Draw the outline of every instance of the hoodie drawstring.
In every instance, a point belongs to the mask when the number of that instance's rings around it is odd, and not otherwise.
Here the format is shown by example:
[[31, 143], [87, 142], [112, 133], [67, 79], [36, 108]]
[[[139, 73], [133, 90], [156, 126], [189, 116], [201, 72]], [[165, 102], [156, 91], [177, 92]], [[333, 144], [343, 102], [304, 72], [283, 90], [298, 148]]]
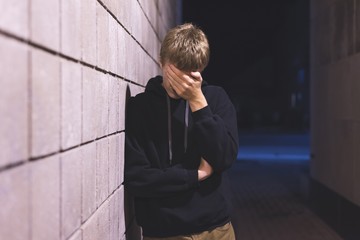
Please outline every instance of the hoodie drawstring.
[[[171, 114], [171, 108], [170, 99], [168, 95], [166, 95], [167, 99], [168, 117], [168, 138], [169, 152], [169, 156], [170, 166], [172, 163], [172, 133]], [[186, 101], [185, 105], [184, 123], [184, 149], [185, 153], [187, 152], [188, 134], [188, 129], [189, 111], [189, 105], [188, 101]]]

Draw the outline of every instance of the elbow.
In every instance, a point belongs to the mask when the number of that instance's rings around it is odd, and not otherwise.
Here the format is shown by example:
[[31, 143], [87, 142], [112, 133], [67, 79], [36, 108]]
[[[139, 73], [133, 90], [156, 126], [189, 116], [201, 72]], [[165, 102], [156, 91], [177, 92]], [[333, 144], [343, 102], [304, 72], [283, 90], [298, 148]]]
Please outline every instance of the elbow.
[[218, 172], [219, 173], [224, 171], [230, 168], [234, 162], [235, 158], [227, 158], [229, 159], [225, 159], [219, 163], [214, 165], [213, 168], [214, 172]]
[[233, 145], [229, 147], [220, 152], [222, 152], [222, 154], [212, 161], [211, 162], [210, 164], [212, 165], [214, 171], [217, 172], [222, 172], [230, 168], [233, 164], [237, 158], [238, 148], [239, 147], [235, 146], [237, 144], [231, 144]]

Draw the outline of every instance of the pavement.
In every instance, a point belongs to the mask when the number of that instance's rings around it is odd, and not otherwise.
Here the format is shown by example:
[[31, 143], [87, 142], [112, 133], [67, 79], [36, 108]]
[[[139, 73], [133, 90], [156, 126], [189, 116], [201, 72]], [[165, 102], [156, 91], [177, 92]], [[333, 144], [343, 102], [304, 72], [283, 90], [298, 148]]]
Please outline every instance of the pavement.
[[240, 145], [238, 159], [228, 172], [229, 187], [227, 197], [231, 204], [232, 220], [236, 235], [238, 240], [343, 240], [340, 236], [315, 214], [310, 209], [307, 205], [309, 185], [309, 137], [307, 133], [295, 134], [251, 134], [240, 134]]

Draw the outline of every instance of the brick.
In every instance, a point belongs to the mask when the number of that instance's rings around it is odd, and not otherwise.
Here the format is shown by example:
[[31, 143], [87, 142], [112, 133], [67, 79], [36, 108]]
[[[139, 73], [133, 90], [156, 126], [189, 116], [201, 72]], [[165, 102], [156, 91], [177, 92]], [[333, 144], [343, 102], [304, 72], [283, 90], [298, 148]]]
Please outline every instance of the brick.
[[107, 135], [109, 132], [109, 77], [108, 75], [101, 72], [98, 72], [97, 81], [98, 81], [97, 90], [97, 94], [98, 94], [96, 98], [97, 110], [97, 137], [101, 137]]
[[96, 193], [96, 197], [97, 207], [99, 207], [106, 199], [109, 195], [109, 145], [108, 140], [109, 139], [105, 138], [96, 142]]
[[125, 132], [122, 132], [119, 137], [119, 151], [118, 166], [119, 176], [118, 174], [119, 179], [119, 183], [122, 184], [123, 184], [124, 180], [124, 170], [125, 152]]
[[28, 65], [28, 50], [26, 46], [10, 39], [0, 36], [0, 50], [2, 57], [0, 59], [0, 83], [2, 87], [0, 89], [0, 114], [1, 118], [0, 131], [2, 135], [0, 139], [0, 167], [9, 164], [25, 160], [29, 157], [28, 148], [28, 76], [29, 72]]
[[[155, 26], [159, 26], [157, 25], [158, 19], [158, 14], [157, 5], [156, 1], [152, 1], [149, 5], [150, 5], [149, 8], [150, 10], [149, 17], [151, 20], [152, 25]], [[144, 2], [149, 2], [145, 0]]]
[[127, 58], [125, 64], [125, 77], [130, 80], [138, 82], [140, 81], [135, 77], [136, 72], [136, 67], [134, 63], [136, 58], [137, 50], [137, 44], [134, 39], [132, 39], [130, 35], [126, 35], [125, 38], [125, 45], [126, 47], [125, 52], [125, 56], [127, 56]]
[[119, 188], [121, 189], [116, 190], [116, 192], [111, 196], [109, 200], [110, 208], [110, 240], [116, 240], [120, 239], [120, 237], [124, 235], [125, 231], [124, 219], [123, 198], [123, 187]]
[[82, 179], [82, 222], [86, 221], [96, 209], [96, 176], [96, 161], [96, 143], [92, 141], [92, 143], [85, 145], [81, 148], [82, 154], [82, 172], [83, 170]]
[[139, 58], [138, 75], [140, 79], [141, 79], [144, 84], [148, 80], [145, 73], [148, 71], [147, 60], [148, 56], [147, 53], [145, 53], [143, 49], [140, 48], [139, 53]]
[[[140, 0], [139, 3], [144, 11], [152, 26], [157, 26], [157, 22], [156, 24], [157, 18], [157, 10], [155, 2], [156, 1]], [[146, 29], [151, 28], [149, 25]]]
[[115, 194], [111, 195], [109, 199], [109, 214], [110, 214], [109, 219], [110, 221], [109, 222], [110, 232], [109, 230], [110, 236], [110, 240], [116, 240], [120, 239], [119, 224], [119, 218], [121, 213], [119, 212], [118, 197], [118, 196], [115, 191]]
[[31, 26], [30, 39], [40, 45], [47, 47], [56, 51], [59, 51], [60, 45], [60, 0], [31, 0]]
[[30, 232], [29, 219], [30, 215], [29, 211], [30, 207], [29, 200], [29, 186], [28, 165], [23, 165], [0, 173], [0, 202], [1, 206], [0, 211], [0, 235], [2, 239], [21, 240], [28, 239]]
[[97, 225], [98, 221], [98, 212], [95, 212], [81, 227], [83, 238], [83, 240], [98, 240], [97, 236], [98, 234], [98, 229]]
[[110, 12], [118, 19], [118, 17], [117, 17], [120, 10], [119, 8], [121, 7], [121, 2], [123, 1], [105, 0], [109, 3], [106, 3], [106, 5]]
[[108, 55], [109, 61], [109, 70], [113, 73], [117, 73], [117, 69], [118, 63], [117, 64], [118, 57], [117, 59], [118, 45], [118, 32], [117, 34], [118, 28], [118, 24], [115, 19], [111, 16], [109, 16], [109, 57]]
[[145, 67], [145, 60], [147, 56], [147, 54], [139, 47], [136, 61], [138, 64], [137, 69], [136, 67], [137, 72], [136, 73], [137, 79], [139, 79], [142, 85], [148, 80], [144, 78], [145, 74], [144, 75]]
[[97, 1], [93, 0], [82, 0], [81, 5], [82, 10], [81, 19], [81, 27], [82, 35], [81, 33], [82, 41], [82, 60], [95, 66], [97, 61], [96, 36], [96, 5]]
[[119, 94], [120, 94], [119, 88], [120, 86], [120, 82], [118, 78], [115, 78], [111, 76], [109, 78], [109, 134], [119, 131], [120, 122], [119, 119], [120, 102], [120, 98]]
[[80, 227], [81, 221], [81, 151], [79, 148], [63, 153], [61, 156], [61, 222], [61, 233], [62, 239], [66, 239]]
[[82, 229], [78, 230], [68, 239], [71, 240], [82, 240], [82, 230], [80, 230]]
[[98, 230], [97, 235], [97, 239], [108, 240], [110, 240], [110, 217], [109, 202], [107, 199], [99, 208], [97, 211], [98, 211], [98, 220], [97, 224]]
[[31, 115], [32, 119], [31, 134], [31, 156], [35, 157], [58, 151], [60, 146], [60, 66], [59, 59], [54, 56], [39, 50], [33, 49], [32, 51], [31, 64], [31, 97], [32, 95], [31, 108], [32, 112]]
[[108, 8], [110, 12], [112, 9], [112, 4], [113, 6], [112, 2], [114, 1], [110, 0], [102, 0], [102, 3], [106, 6], [107, 10]]
[[61, 89], [62, 96], [61, 113], [61, 143], [62, 149], [66, 149], [72, 147], [81, 143], [81, 104], [82, 89], [81, 66], [80, 64], [65, 60], [61, 61]]
[[110, 10], [114, 15], [117, 20], [121, 22], [120, 20], [120, 16], [119, 15], [121, 10], [122, 12], [121, 6], [122, 8], [123, 1], [112, 1], [112, 3], [110, 7]]
[[[144, 67], [140, 68], [140, 72], [141, 70], [142, 72], [141, 76], [145, 76], [144, 75], [143, 73], [146, 71], [150, 71], [149, 70], [145, 68], [147, 67], [146, 65], [149, 61], [150, 56], [147, 54], [151, 54], [151, 51], [150, 46], [147, 47], [146, 45], [150, 45], [150, 41], [146, 41], [145, 39], [145, 46], [144, 44], [143, 46], [147, 52], [146, 52], [143, 50], [141, 50], [141, 57], [143, 62], [141, 63], [143, 66]], [[149, 36], [148, 34], [147, 36]]]
[[142, 83], [142, 85], [146, 86], [147, 81], [152, 77], [155, 77], [152, 75], [147, 75], [151, 66], [146, 65], [148, 64], [148, 56], [141, 48], [140, 51], [140, 56], [141, 57], [139, 60], [138, 74], [140, 79], [141, 79]]
[[[155, 40], [155, 37], [153, 41], [154, 42], [153, 45], [152, 50], [153, 48], [152, 57], [153, 55], [153, 59], [157, 60], [159, 58], [157, 57], [160, 51], [160, 42], [159, 40]], [[160, 72], [160, 62], [157, 66], [157, 70], [159, 74]]]
[[117, 135], [109, 136], [109, 171], [108, 175], [109, 179], [109, 190], [111, 194], [120, 184], [119, 181], [119, 155], [120, 151], [119, 146], [120, 148], [119, 139], [120, 141], [118, 133]]
[[97, 66], [105, 70], [109, 70], [109, 57], [110, 53], [109, 42], [109, 20], [110, 16], [103, 7], [97, 2], [96, 10], [97, 12], [97, 62]]
[[119, 115], [118, 119], [119, 123], [119, 130], [124, 130], [125, 128], [125, 111], [127, 99], [129, 96], [128, 90], [128, 86], [127, 82], [120, 80], [119, 85]]
[[97, 95], [99, 94], [97, 86], [99, 82], [97, 78], [98, 74], [96, 70], [87, 67], [83, 67], [82, 70], [83, 71], [82, 76], [83, 85], [82, 102], [82, 117], [83, 121], [82, 128], [82, 142], [87, 142], [93, 140], [97, 137], [97, 120], [98, 116], [97, 111], [97, 104], [98, 106]]
[[158, 71], [157, 73], [158, 66], [151, 58], [151, 57], [145, 54], [144, 61], [145, 62], [144, 64], [145, 66], [143, 70], [143, 77], [145, 84], [151, 78], [157, 75], [159, 75]]
[[61, 52], [66, 55], [76, 59], [80, 59], [81, 57], [81, 1], [61, 1]]
[[118, 203], [117, 201], [117, 206], [119, 206], [119, 214], [120, 212], [119, 221], [119, 228], [120, 236], [124, 235], [126, 231], [125, 213], [125, 209], [124, 194], [124, 187], [123, 184], [115, 194], [116, 196], [117, 194]]
[[30, 164], [31, 178], [31, 227], [32, 239], [42, 240], [53, 239], [60, 239], [60, 166], [59, 155], [54, 156], [36, 161]]
[[[118, 38], [117, 40], [118, 44], [118, 51], [116, 57], [118, 58], [117, 61], [117, 74], [120, 76], [125, 77], [125, 68], [126, 58], [125, 51], [126, 45], [125, 38], [127, 34], [125, 30], [119, 25], [118, 26], [118, 32], [117, 30]], [[119, 0], [118, 2], [120, 2]]]
[[142, 38], [141, 33], [142, 35], [141, 29], [142, 31], [143, 19], [145, 18], [139, 4], [138, 5], [138, 1], [132, 3], [132, 7], [131, 11], [132, 19], [137, 19], [136, 21], [132, 21], [130, 22], [131, 26], [131, 32], [137, 41], [141, 43]]
[[118, 1], [119, 3], [117, 15], [116, 15], [118, 19], [126, 29], [130, 32], [131, 32], [130, 25], [130, 21], [132, 10], [132, 5], [133, 1], [131, 0], [124, 0], [122, 1]]
[[15, 1], [8, 1], [2, 0], [0, 3], [0, 8], [2, 12], [0, 16], [0, 29], [11, 33], [26, 39], [28, 39], [29, 35], [28, 23], [29, 21], [29, 0]]
[[157, 30], [157, 34], [161, 40], [164, 39], [165, 36], [169, 28], [169, 26], [165, 25], [161, 17], [159, 20], [159, 25]]

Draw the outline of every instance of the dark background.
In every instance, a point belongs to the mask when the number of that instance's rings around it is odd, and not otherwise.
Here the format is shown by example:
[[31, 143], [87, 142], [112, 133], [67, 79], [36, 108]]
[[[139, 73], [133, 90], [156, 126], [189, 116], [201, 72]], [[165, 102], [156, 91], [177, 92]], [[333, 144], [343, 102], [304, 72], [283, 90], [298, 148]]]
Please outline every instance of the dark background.
[[238, 114], [238, 124], [240, 130], [246, 130], [271, 129], [277, 131], [307, 131], [309, 126], [309, 0], [274, 0], [240, 1], [183, 0], [183, 22], [191, 22], [203, 29], [209, 40], [211, 53], [209, 65], [203, 73], [203, 78], [210, 83], [224, 87], [234, 104]]

